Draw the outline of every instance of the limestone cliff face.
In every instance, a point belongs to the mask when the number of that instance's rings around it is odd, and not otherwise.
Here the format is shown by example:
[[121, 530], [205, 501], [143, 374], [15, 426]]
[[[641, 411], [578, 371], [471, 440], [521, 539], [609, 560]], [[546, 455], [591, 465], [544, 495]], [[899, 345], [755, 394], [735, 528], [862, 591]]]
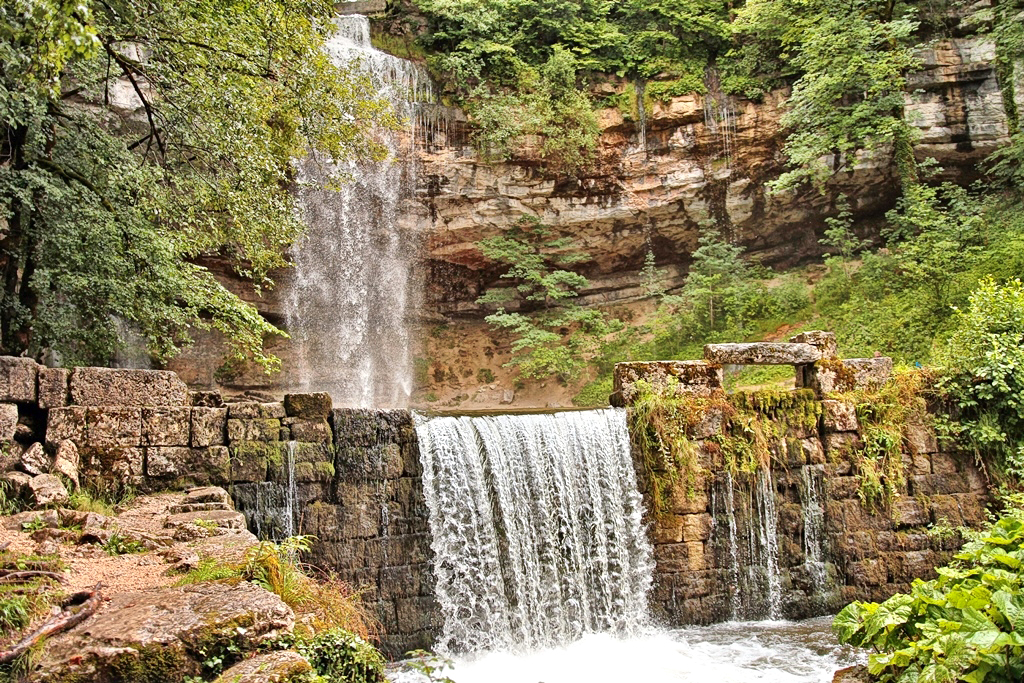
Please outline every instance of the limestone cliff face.
[[[824, 218], [834, 213], [837, 196], [845, 194], [866, 235], [894, 204], [898, 188], [889, 156], [859, 158], [850, 171], [837, 174], [824, 195], [812, 190], [786, 196], [770, 196], [765, 185], [784, 171], [782, 116], [788, 92], [777, 90], [758, 103], [731, 97], [689, 95], [654, 105], [643, 127], [614, 108], [598, 112], [603, 129], [596, 169], [581, 177], [552, 176], [528, 159], [500, 163], [483, 160], [469, 143], [464, 115], [455, 111], [416, 132], [416, 194], [405, 201], [395, 229], [413, 231], [422, 238], [425, 291], [418, 313], [422, 324], [453, 317], [479, 320], [486, 312], [474, 302], [483, 290], [498, 283], [500, 270], [488, 263], [474, 244], [511, 226], [526, 213], [571, 236], [594, 259], [582, 267], [591, 284], [581, 301], [596, 304], [628, 301], [643, 294], [640, 271], [648, 249], [652, 249], [671, 286], [681, 283], [699, 236], [701, 222], [713, 217], [731, 240], [746, 247], [748, 254], [775, 268], [791, 266], [820, 256]], [[907, 118], [920, 132], [915, 154], [939, 160], [949, 178], [964, 183], [978, 178], [978, 163], [1008, 139], [1007, 109], [995, 74], [993, 41], [979, 36], [940, 41], [920, 55], [924, 67], [910, 77], [904, 106]], [[284, 379], [248, 369], [221, 367], [223, 349], [215, 333], [202, 333], [195, 346], [171, 365], [192, 385], [279, 391]], [[252, 303], [275, 324], [286, 324], [281, 293], [287, 291], [292, 271], [276, 272], [277, 289], [257, 294], [213, 260], [207, 264], [228, 287]], [[272, 339], [270, 350], [290, 366], [290, 340]], [[1018, 80], [1015, 96], [1019, 110], [1024, 110], [1024, 81]]]
[[[837, 195], [847, 194], [855, 215], [866, 229], [892, 207], [898, 188], [889, 158], [859, 158], [851, 171], [837, 174], [825, 195], [812, 190], [786, 196], [769, 196], [765, 185], [783, 171], [781, 120], [787, 92], [775, 91], [758, 103], [730, 97], [689, 95], [655, 105], [641, 136], [640, 125], [611, 108], [599, 112], [602, 129], [598, 169], [580, 178], [553, 177], [527, 161], [483, 162], [470, 147], [447, 143], [441, 134], [436, 147], [420, 150], [419, 194], [406, 217], [408, 226], [426, 236], [425, 255], [431, 270], [428, 304], [435, 313], [476, 316], [481, 312], [473, 302], [480, 290], [495, 283], [496, 274], [473, 243], [510, 227], [524, 212], [572, 236], [594, 259], [585, 267], [593, 285], [583, 299], [595, 303], [627, 299], [638, 294], [639, 270], [649, 247], [677, 282], [697, 244], [700, 222], [713, 217], [729, 238], [769, 266], [788, 267], [819, 255], [823, 219], [834, 212]], [[918, 158], [936, 157], [952, 180], [969, 181], [977, 177], [977, 163], [1009, 138], [1006, 110], [994, 70], [995, 47], [989, 39], [974, 37], [942, 41], [920, 55], [924, 68], [910, 77], [905, 116], [921, 132], [916, 148]], [[1024, 88], [1018, 88], [1017, 100], [1024, 100]]]

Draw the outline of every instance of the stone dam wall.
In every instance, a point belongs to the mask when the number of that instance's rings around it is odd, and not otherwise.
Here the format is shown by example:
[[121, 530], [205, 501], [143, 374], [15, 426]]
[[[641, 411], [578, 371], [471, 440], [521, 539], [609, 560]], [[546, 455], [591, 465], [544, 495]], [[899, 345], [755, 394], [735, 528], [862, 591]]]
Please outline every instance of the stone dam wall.
[[[382, 648], [392, 656], [433, 644], [441, 626], [433, 592], [430, 541], [416, 436], [409, 411], [334, 410], [327, 394], [290, 394], [282, 402], [224, 401], [216, 392], [192, 392], [173, 372], [82, 368], [71, 370], [44, 368], [27, 359], [0, 358], [0, 429], [5, 471], [32, 474], [53, 468], [56, 451], [75, 445], [83, 484], [108, 488], [127, 485], [144, 492], [210, 484], [227, 487], [252, 530], [273, 538], [296, 533], [318, 537], [308, 561], [364, 589], [385, 630]], [[987, 484], [970, 457], [943, 450], [925, 425], [908, 425], [902, 442], [904, 483], [891, 509], [869, 511], [858, 497], [861, 484], [854, 465], [865, 434], [850, 404], [824, 399], [804, 388], [783, 401], [788, 406], [799, 405], [799, 420], [775, 398], [745, 395], [744, 404], [766, 424], [775, 425], [770, 466], [747, 472], [727, 467], [727, 455], [718, 444], [731, 428], [724, 416], [709, 413], [692, 436], [704, 472], [695, 486], [672, 485], [655, 511], [651, 490], [658, 473], [634, 454], [643, 492], [649, 502], [648, 521], [657, 564], [651, 602], [655, 615], [666, 624], [707, 623], [731, 618], [802, 617], [828, 613], [855, 599], [879, 600], [908, 587], [912, 578], [928, 577], [959, 545], [958, 535], [928, 533], [929, 524], [976, 526], [984, 521]]]

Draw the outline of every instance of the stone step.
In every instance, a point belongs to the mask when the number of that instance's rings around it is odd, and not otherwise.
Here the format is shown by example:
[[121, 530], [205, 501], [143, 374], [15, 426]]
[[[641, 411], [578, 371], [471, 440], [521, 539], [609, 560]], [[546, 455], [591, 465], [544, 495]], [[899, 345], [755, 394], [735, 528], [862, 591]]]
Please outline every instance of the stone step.
[[168, 510], [170, 514], [178, 514], [182, 513], [220, 510], [233, 511], [232, 505], [225, 503], [213, 502], [211, 503], [187, 503], [171, 505]]
[[169, 515], [164, 524], [165, 528], [175, 528], [200, 521], [211, 523], [218, 527], [226, 529], [246, 529], [246, 519], [242, 513], [229, 510], [208, 510], [204, 511], [186, 512]]

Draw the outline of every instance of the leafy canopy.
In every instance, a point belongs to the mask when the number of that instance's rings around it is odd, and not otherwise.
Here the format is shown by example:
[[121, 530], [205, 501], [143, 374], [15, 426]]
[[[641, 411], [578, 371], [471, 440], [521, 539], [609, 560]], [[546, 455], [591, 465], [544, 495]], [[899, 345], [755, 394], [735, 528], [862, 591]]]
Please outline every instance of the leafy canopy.
[[260, 285], [270, 285], [269, 271], [285, 265], [283, 251], [302, 230], [289, 188], [295, 183], [294, 159], [310, 153], [325, 159], [380, 156], [378, 148], [363, 132], [373, 121], [389, 122], [391, 116], [362, 79], [331, 64], [322, 46], [334, 29], [332, 4], [318, 0], [202, 0], [195, 2], [120, 0], [69, 3], [58, 0], [5, 0], [0, 38], [0, 106], [4, 129], [0, 152], [0, 204], [6, 224], [0, 238], [3, 290], [0, 344], [4, 353], [57, 351], [66, 364], [107, 363], [121, 343], [118, 326], [136, 328], [158, 359], [168, 358], [189, 341], [189, 328], [214, 328], [228, 335], [236, 358], [252, 357], [270, 369], [276, 361], [263, 353], [263, 336], [280, 332], [220, 284], [197, 259], [214, 255]]

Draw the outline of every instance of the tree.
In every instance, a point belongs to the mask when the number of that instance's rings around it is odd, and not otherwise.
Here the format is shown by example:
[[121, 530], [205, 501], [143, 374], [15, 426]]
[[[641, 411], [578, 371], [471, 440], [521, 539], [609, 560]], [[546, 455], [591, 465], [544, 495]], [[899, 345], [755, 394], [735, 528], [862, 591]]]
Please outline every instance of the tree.
[[[489, 325], [512, 333], [512, 359], [506, 366], [517, 367], [524, 377], [538, 379], [554, 375], [565, 381], [576, 378], [598, 346], [601, 338], [622, 328], [618, 320], [609, 321], [599, 310], [583, 308], [573, 300], [589, 282], [584, 276], [567, 268], [590, 259], [569, 238], [553, 237], [553, 230], [532, 216], [524, 216], [517, 224], [502, 235], [483, 240], [477, 244], [488, 259], [507, 267], [501, 278], [511, 280], [513, 286], [489, 289], [476, 303], [499, 304], [498, 310], [485, 318]], [[514, 301], [519, 303], [521, 312], [507, 312], [504, 305]]]
[[833, 0], [754, 0], [740, 10], [736, 31], [772, 45], [797, 75], [782, 123], [789, 132], [784, 150], [792, 168], [772, 184], [777, 191], [791, 190], [808, 183], [820, 189], [829, 178], [841, 171], [850, 170], [860, 154], [893, 155], [903, 181], [914, 180], [914, 167], [911, 147], [913, 128], [903, 118], [903, 96], [906, 72], [917, 67], [913, 36], [918, 24], [908, 14], [898, 16], [896, 0], [856, 0], [850, 3]]
[[3, 0], [4, 25], [0, 34], [0, 86], [4, 133], [0, 149], [0, 203], [6, 223], [0, 236], [0, 264], [4, 280], [0, 337], [2, 352], [37, 354], [49, 347], [70, 364], [108, 362], [118, 346], [117, 319], [138, 329], [156, 358], [165, 359], [189, 342], [189, 329], [214, 327], [228, 335], [235, 358], [252, 358], [271, 369], [276, 360], [263, 353], [263, 336], [280, 333], [194, 261], [204, 254], [224, 257], [258, 286], [270, 286], [269, 270], [286, 265], [283, 252], [301, 230], [290, 187], [296, 182], [294, 159], [310, 153], [324, 159], [382, 156], [364, 130], [375, 121], [390, 123], [387, 106], [373, 98], [368, 82], [333, 65], [322, 48], [333, 28], [331, 4], [317, 0], [203, 0], [187, 3], [133, 0], [75, 3], [58, 0]]

